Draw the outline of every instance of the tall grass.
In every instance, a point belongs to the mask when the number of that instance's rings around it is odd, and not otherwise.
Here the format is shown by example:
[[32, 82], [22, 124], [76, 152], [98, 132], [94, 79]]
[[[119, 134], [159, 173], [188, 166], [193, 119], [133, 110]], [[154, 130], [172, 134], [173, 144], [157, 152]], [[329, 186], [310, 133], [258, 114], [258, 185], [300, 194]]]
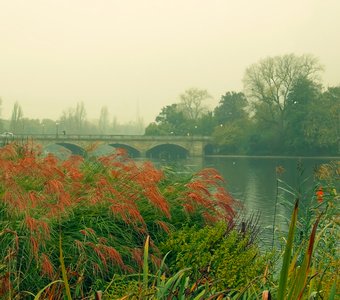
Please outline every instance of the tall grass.
[[[338, 249], [339, 233], [339, 222], [337, 221], [339, 214], [337, 187], [340, 172], [339, 162], [320, 166], [315, 175], [315, 187], [310, 197], [302, 197], [302, 192], [300, 188], [298, 192], [299, 199], [296, 202], [290, 222], [290, 225], [284, 253], [277, 293], [277, 299], [327, 299], [332, 299], [334, 294], [334, 290], [339, 289], [337, 278], [340, 262]], [[298, 204], [303, 201], [303, 214], [298, 215]], [[293, 233], [298, 230], [298, 235]]]
[[[0, 275], [0, 283], [13, 295], [29, 290], [35, 293], [52, 281], [58, 280], [65, 271], [72, 294], [79, 297], [110, 280], [113, 274], [123, 274], [137, 272], [143, 265], [143, 241], [150, 235], [149, 258], [154, 266], [161, 264], [161, 254], [154, 242], [166, 237], [171, 229], [181, 226], [185, 223], [198, 221], [202, 225], [224, 219], [232, 219], [235, 213], [234, 209], [235, 201], [222, 187], [222, 179], [215, 170], [207, 169], [185, 179], [179, 183], [168, 179], [166, 174], [154, 167], [150, 162], [136, 163], [121, 152], [109, 156], [84, 160], [81, 156], [73, 156], [62, 162], [52, 155], [42, 156], [39, 146], [10, 144], [0, 149], [0, 250], [1, 264], [4, 268]], [[63, 263], [64, 267], [60, 267], [59, 229], [63, 247]], [[48, 288], [61, 291], [60, 284]]]

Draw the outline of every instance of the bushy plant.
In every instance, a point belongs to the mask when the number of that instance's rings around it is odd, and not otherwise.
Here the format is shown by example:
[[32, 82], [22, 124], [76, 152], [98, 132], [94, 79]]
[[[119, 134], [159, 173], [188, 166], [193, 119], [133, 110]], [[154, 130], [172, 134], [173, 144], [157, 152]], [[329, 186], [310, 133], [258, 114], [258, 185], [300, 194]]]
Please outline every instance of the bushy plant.
[[[283, 261], [280, 274], [280, 279], [278, 282], [277, 299], [334, 299], [335, 292], [339, 290], [339, 283], [338, 278], [340, 261], [338, 247], [339, 249], [339, 211], [337, 189], [340, 171], [338, 162], [322, 165], [315, 173], [315, 187], [310, 197], [301, 197], [302, 193], [297, 194], [297, 198], [290, 223], [288, 236], [283, 254]], [[302, 207], [302, 213], [297, 213]]]
[[320, 299], [328, 297], [331, 293], [332, 288], [336, 283], [336, 290], [340, 292], [340, 283], [339, 279], [340, 269], [340, 254], [339, 250], [340, 230], [340, 209], [339, 202], [340, 198], [339, 194], [340, 186], [340, 161], [321, 165], [316, 171], [315, 176], [316, 184], [314, 190], [313, 204], [311, 211], [312, 217], [320, 216], [320, 220], [319, 225], [320, 231], [316, 237], [316, 245], [314, 253], [313, 266], [313, 271], [316, 275], [313, 282], [309, 287], [310, 294], [314, 293]]
[[160, 247], [164, 251], [170, 251], [168, 258], [168, 264], [171, 271], [174, 272], [189, 266], [191, 267], [190, 273], [190, 277], [195, 280], [202, 278], [211, 283], [218, 291], [240, 289], [245, 286], [255, 278], [260, 277], [264, 273], [268, 257], [261, 254], [260, 250], [256, 243], [250, 242], [250, 235], [246, 232], [242, 232], [236, 229], [230, 229], [227, 222], [219, 222], [214, 225], [206, 226], [201, 229], [195, 227], [187, 228], [176, 232]]

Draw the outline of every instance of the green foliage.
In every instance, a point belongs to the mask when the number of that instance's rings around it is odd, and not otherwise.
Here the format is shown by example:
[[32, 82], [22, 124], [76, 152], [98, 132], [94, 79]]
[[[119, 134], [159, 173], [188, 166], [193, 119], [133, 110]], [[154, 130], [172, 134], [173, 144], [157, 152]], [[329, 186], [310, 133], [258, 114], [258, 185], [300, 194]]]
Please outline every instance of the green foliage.
[[[305, 193], [300, 186], [294, 195], [299, 199], [299, 214], [297, 205], [295, 205], [286, 242], [277, 294], [278, 299], [327, 299], [332, 293], [332, 288], [339, 289], [339, 284], [337, 280], [337, 275], [339, 272], [340, 258], [337, 250], [339, 238], [339, 224], [338, 219], [339, 213], [339, 209], [336, 204], [339, 199], [337, 192], [337, 183], [339, 171], [339, 162], [322, 165], [315, 173], [315, 187], [311, 193]], [[289, 193], [293, 194], [292, 187], [280, 188]], [[289, 200], [284, 203], [289, 205]]]
[[327, 154], [339, 154], [340, 149], [339, 147], [340, 125], [339, 117], [340, 105], [340, 86], [335, 87], [330, 87], [317, 98], [317, 101], [312, 102], [307, 109], [305, 119], [305, 124], [304, 128], [305, 132], [305, 139], [309, 146], [314, 148], [318, 153]]
[[72, 300], [71, 293], [71, 292], [67, 275], [67, 273], [64, 261], [64, 257], [62, 247], [62, 242], [61, 235], [59, 235], [59, 254], [60, 252], [59, 258], [61, 269], [63, 281], [65, 288], [65, 290], [66, 296], [68, 300]]
[[[199, 281], [192, 283], [187, 273], [191, 268], [186, 268], [179, 270], [176, 274], [166, 277], [165, 272], [165, 261], [169, 253], [165, 255], [159, 268], [155, 274], [150, 274], [148, 268], [149, 260], [148, 236], [145, 244], [144, 251], [143, 274], [135, 274], [131, 276], [114, 276], [114, 277], [106, 288], [103, 295], [109, 299], [114, 299], [118, 298], [125, 299], [176, 299], [180, 300], [189, 299], [202, 299], [210, 296], [212, 300], [214, 297], [209, 285]], [[140, 280], [143, 275], [143, 282]]]
[[219, 104], [214, 110], [214, 115], [218, 124], [229, 124], [235, 121], [242, 121], [248, 119], [248, 114], [246, 110], [248, 105], [248, 101], [246, 97], [243, 93], [239, 92], [228, 92], [220, 98]]
[[180, 109], [178, 104], [173, 104], [162, 108], [161, 112], [159, 114], [156, 118], [156, 123], [152, 123], [146, 128], [145, 133], [147, 135], [179, 135], [186, 136], [188, 131], [189, 120], [185, 117], [184, 112]]
[[296, 227], [297, 218], [298, 210], [298, 202], [296, 202], [291, 219], [288, 235], [286, 245], [284, 252], [283, 262], [282, 265], [280, 275], [278, 293], [277, 298], [278, 296], [278, 300], [282, 300], [287, 298], [285, 296], [286, 294], [286, 290], [288, 279], [289, 265], [290, 267], [292, 248], [293, 248], [294, 234]]
[[[308, 134], [311, 119], [311, 115], [313, 112], [312, 107], [320, 106], [321, 92], [321, 86], [314, 82], [305, 78], [299, 78], [294, 84], [287, 98], [287, 104], [285, 110], [286, 119], [285, 134], [285, 141], [284, 146], [287, 151], [293, 154], [308, 154], [311, 150], [310, 137], [309, 139]], [[316, 144], [312, 142], [312, 143], [315, 148]]]
[[340, 222], [339, 218], [340, 212], [339, 202], [340, 198], [339, 193], [339, 184], [340, 162], [338, 161], [321, 165], [314, 175], [317, 183], [314, 195], [314, 205], [311, 210], [313, 216], [321, 215], [319, 223], [320, 230], [316, 237], [313, 263], [312, 265], [314, 272], [318, 274], [315, 279], [310, 289], [312, 291], [317, 291], [319, 295], [325, 299], [330, 295], [333, 288], [340, 292], [339, 274], [340, 270], [340, 254], [338, 250], [340, 237]]
[[207, 226], [201, 229], [193, 227], [184, 229], [176, 232], [160, 247], [164, 251], [171, 251], [168, 257], [168, 264], [172, 273], [188, 266], [192, 267], [189, 272], [190, 276], [193, 280], [204, 278], [213, 284], [217, 290], [238, 289], [248, 284], [253, 278], [263, 274], [265, 269], [267, 256], [262, 256], [257, 245], [250, 242], [250, 238], [249, 234], [228, 229], [227, 223], [220, 222], [213, 226]]
[[317, 59], [310, 55], [302, 55], [288, 54], [283, 56], [267, 57], [252, 65], [246, 69], [243, 82], [246, 95], [240, 92], [227, 92], [221, 96], [220, 102], [213, 110], [209, 111], [202, 106], [202, 98], [200, 94], [205, 95], [204, 90], [190, 89], [181, 95], [181, 102], [164, 107], [156, 119], [156, 123], [151, 123], [146, 130], [146, 135], [208, 135], [214, 138], [211, 153], [223, 154], [288, 155], [339, 155], [339, 135], [340, 87], [329, 87], [324, 92], [319, 80], [319, 74], [322, 68]]

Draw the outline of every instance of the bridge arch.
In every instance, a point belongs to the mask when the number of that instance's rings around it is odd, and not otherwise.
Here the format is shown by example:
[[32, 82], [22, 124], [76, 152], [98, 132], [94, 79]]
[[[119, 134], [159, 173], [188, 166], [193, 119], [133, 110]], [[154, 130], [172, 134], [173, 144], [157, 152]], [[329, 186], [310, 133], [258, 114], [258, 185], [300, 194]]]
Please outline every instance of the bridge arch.
[[72, 143], [58, 142], [56, 144], [64, 147], [72, 152], [72, 154], [77, 155], [85, 156], [86, 155], [86, 151], [81, 147], [77, 145]]
[[129, 145], [120, 143], [110, 143], [109, 146], [116, 148], [124, 149], [126, 150], [129, 157], [134, 158], [139, 157], [141, 156], [141, 152], [135, 148]]
[[159, 158], [163, 159], [180, 158], [186, 158], [189, 156], [189, 152], [187, 149], [180, 145], [167, 143], [168, 144], [162, 144], [155, 146], [150, 149], [146, 151], [146, 157], [149, 158]]
[[[86, 151], [81, 147], [78, 145], [71, 143], [59, 142], [55, 142], [57, 143], [50, 144], [44, 147], [44, 151], [47, 152], [54, 153], [52, 154], [57, 154], [57, 152], [60, 152], [60, 148], [64, 148], [66, 151], [63, 153], [59, 153], [63, 156], [76, 155], [84, 156], [86, 155]], [[59, 145], [59, 150], [58, 148]]]

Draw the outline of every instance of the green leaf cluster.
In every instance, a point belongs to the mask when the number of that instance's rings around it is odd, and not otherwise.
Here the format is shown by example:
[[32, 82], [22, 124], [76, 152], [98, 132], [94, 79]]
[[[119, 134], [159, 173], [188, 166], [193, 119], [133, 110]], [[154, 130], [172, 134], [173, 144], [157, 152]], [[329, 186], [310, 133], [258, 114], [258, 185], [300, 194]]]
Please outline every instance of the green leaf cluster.
[[204, 278], [213, 284], [216, 289], [221, 290], [237, 289], [248, 284], [252, 280], [260, 274], [264, 273], [268, 255], [261, 254], [259, 247], [255, 244], [250, 242], [250, 236], [246, 233], [239, 232], [236, 229], [230, 230], [225, 222], [220, 222], [212, 226], [207, 226], [199, 230], [195, 227], [185, 228], [173, 234], [160, 248], [164, 251], [171, 251], [168, 257], [168, 264], [171, 271], [174, 272], [189, 266], [191, 267], [190, 276], [193, 280]]

